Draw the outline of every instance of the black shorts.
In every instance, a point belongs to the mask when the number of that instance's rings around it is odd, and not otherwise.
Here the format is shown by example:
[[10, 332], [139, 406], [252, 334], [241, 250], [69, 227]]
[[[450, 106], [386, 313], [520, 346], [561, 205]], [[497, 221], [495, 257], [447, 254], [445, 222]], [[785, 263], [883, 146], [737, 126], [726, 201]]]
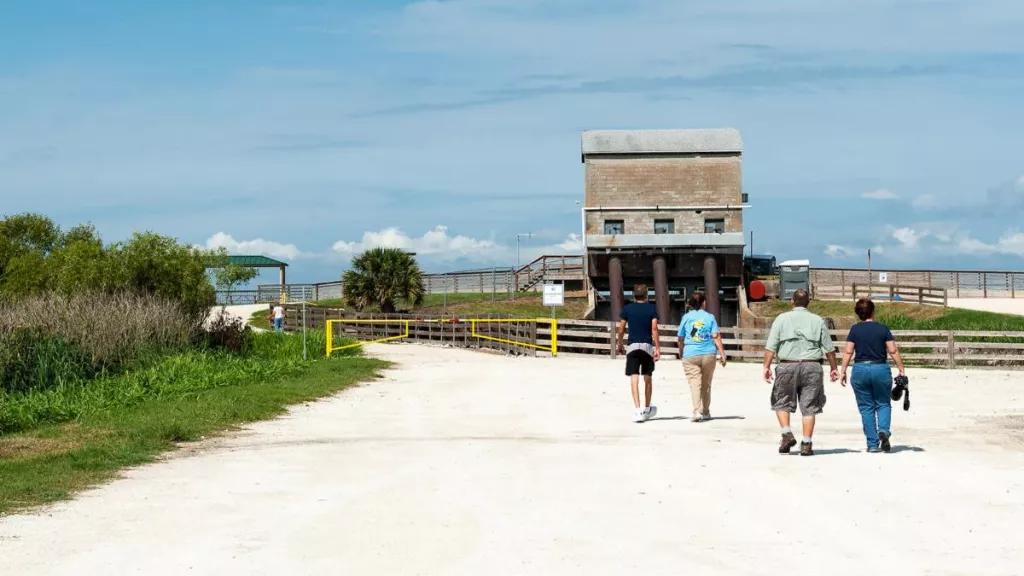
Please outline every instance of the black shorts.
[[625, 375], [630, 376], [636, 374], [648, 375], [652, 374], [655, 368], [655, 362], [652, 356], [643, 350], [633, 350], [626, 355], [626, 364]]

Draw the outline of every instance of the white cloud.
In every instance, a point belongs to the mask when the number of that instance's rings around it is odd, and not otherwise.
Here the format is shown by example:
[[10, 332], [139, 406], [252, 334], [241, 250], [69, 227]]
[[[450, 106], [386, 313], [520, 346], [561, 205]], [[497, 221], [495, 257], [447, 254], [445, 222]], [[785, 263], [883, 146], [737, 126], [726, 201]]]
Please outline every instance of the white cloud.
[[293, 244], [285, 244], [260, 238], [249, 240], [237, 240], [227, 233], [217, 232], [207, 239], [205, 245], [207, 249], [225, 248], [230, 254], [245, 255], [263, 255], [283, 260], [294, 260], [306, 255]]
[[885, 188], [881, 188], [871, 191], [865, 192], [860, 196], [865, 199], [882, 200], [894, 200], [899, 198], [899, 195]]
[[911, 203], [913, 207], [918, 210], [932, 210], [940, 207], [940, 203], [937, 197], [931, 194], [922, 194], [914, 198]]
[[987, 243], [978, 239], [968, 236], [964, 236], [959, 238], [955, 247], [958, 252], [965, 254], [996, 254], [1024, 256], [1024, 233], [1020, 232], [1008, 232], [1001, 237], [996, 243]]
[[563, 253], [581, 253], [583, 249], [583, 244], [581, 236], [578, 234], [572, 233], [568, 235], [564, 241], [555, 246]]
[[418, 255], [434, 257], [439, 260], [453, 260], [461, 258], [480, 261], [493, 260], [497, 254], [507, 252], [507, 248], [501, 246], [490, 240], [483, 240], [461, 235], [450, 235], [446, 226], [439, 225], [417, 237], [411, 237], [398, 228], [392, 227], [376, 231], [365, 231], [360, 241], [336, 241], [331, 248], [336, 252], [345, 255], [352, 255], [374, 247], [397, 248], [414, 252]]
[[920, 232], [908, 227], [904, 227], [893, 230], [892, 235], [906, 250], [915, 250], [919, 247], [919, 243], [921, 239], [928, 235], [927, 232]]
[[849, 258], [855, 254], [854, 250], [845, 246], [834, 244], [828, 244], [824, 250], [824, 254], [830, 257], [837, 258]]

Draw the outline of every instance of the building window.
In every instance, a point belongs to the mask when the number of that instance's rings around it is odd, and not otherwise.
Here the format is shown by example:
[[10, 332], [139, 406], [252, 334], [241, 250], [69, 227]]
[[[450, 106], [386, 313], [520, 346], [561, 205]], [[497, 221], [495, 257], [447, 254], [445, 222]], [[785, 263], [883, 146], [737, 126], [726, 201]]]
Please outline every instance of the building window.
[[705, 219], [704, 230], [705, 233], [725, 233], [725, 223], [724, 219]]
[[624, 220], [604, 220], [604, 234], [611, 235], [624, 234]]
[[654, 234], [674, 234], [675, 231], [674, 220], [670, 219], [656, 219], [654, 222]]

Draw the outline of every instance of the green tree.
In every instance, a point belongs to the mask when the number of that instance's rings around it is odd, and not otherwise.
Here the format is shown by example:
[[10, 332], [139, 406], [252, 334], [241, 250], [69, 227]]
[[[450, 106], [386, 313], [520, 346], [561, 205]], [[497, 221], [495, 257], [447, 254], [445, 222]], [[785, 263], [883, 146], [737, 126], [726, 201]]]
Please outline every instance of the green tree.
[[150, 232], [134, 234], [128, 241], [115, 244], [108, 251], [110, 262], [107, 268], [114, 281], [113, 285], [134, 293], [154, 295], [179, 302], [186, 313], [192, 314], [199, 318], [204, 316], [207, 309], [215, 303], [215, 291], [206, 273], [209, 252], [178, 243], [176, 239]]
[[116, 276], [111, 274], [112, 263], [108, 253], [92, 225], [81, 225], [72, 228], [61, 236], [56, 249], [49, 256], [47, 266], [52, 290], [67, 295], [84, 292], [110, 292], [118, 289]]
[[343, 276], [345, 300], [352, 306], [360, 310], [375, 305], [383, 312], [388, 313], [394, 312], [399, 301], [415, 305], [421, 304], [425, 293], [422, 272], [414, 258], [409, 254], [397, 248], [375, 248], [366, 251], [353, 259], [351, 268]]
[[46, 280], [45, 259], [58, 243], [61, 235], [59, 227], [50, 219], [38, 214], [26, 213], [10, 216], [0, 219], [0, 289], [5, 295], [12, 296], [45, 288]]

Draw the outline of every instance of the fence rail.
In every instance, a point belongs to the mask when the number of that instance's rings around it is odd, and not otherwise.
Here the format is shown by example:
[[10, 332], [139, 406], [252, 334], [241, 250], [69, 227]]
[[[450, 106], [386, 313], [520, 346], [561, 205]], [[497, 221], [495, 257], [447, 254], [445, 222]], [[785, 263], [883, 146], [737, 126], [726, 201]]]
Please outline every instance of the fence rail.
[[[855, 268], [811, 268], [810, 273], [810, 281], [815, 291], [824, 290], [832, 291], [838, 288], [859, 285], [886, 286], [890, 284], [896, 285], [947, 289], [950, 298], [1011, 298], [1024, 297], [1024, 272], [1018, 271], [950, 270], [921, 270], [875, 269], [871, 270]], [[884, 273], [886, 282], [881, 281]]]
[[[418, 316], [414, 315], [352, 314], [339, 309], [307, 307], [306, 318], [308, 328], [323, 328], [328, 320], [360, 319], [393, 321], [384, 322], [337, 324], [346, 327], [334, 334], [366, 341], [397, 336], [407, 329], [405, 340], [459, 347], [491, 349], [511, 354], [546, 355], [545, 348], [560, 355], [616, 356], [614, 324], [610, 322], [560, 319], [554, 326], [549, 319], [515, 319], [502, 315], [492, 315], [490, 319], [501, 321], [489, 322], [479, 319], [474, 322], [451, 315]], [[984, 331], [934, 331], [893, 331], [907, 364], [938, 367], [989, 367], [1024, 368], [1024, 332]], [[768, 330], [763, 328], [721, 328], [729, 360], [746, 361], [761, 359]], [[676, 334], [678, 325], [661, 326], [659, 335], [663, 355], [671, 357], [678, 353]], [[286, 330], [301, 327], [301, 306], [286, 305]], [[846, 330], [832, 330], [831, 334], [841, 354], [845, 344]], [[554, 330], [556, 343], [552, 344]]]

